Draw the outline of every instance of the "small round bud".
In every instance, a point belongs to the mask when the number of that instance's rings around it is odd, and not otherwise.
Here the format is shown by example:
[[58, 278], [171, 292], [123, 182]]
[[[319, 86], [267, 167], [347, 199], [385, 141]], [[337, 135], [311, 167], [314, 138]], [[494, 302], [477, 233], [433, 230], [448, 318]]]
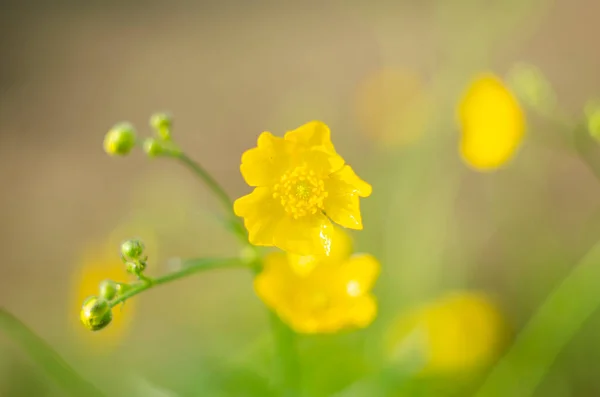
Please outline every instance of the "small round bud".
[[249, 246], [242, 248], [242, 249], [239, 254], [239, 257], [244, 263], [249, 264], [255, 263], [259, 258], [259, 255], [254, 247], [250, 247]]
[[146, 262], [144, 261], [139, 260], [137, 261], [130, 261], [125, 264], [126, 268], [126, 271], [134, 275], [139, 276], [140, 276], [143, 271], [145, 270], [146, 266]]
[[105, 135], [104, 144], [104, 149], [106, 153], [113, 156], [118, 155], [123, 156], [128, 154], [133, 148], [136, 142], [136, 136], [135, 131], [132, 125], [128, 123], [119, 123], [109, 130], [109, 132]]
[[142, 254], [144, 250], [144, 244], [140, 240], [136, 239], [132, 239], [126, 241], [122, 243], [121, 248], [121, 252], [124, 257], [130, 259], [138, 259]]
[[148, 138], [144, 141], [143, 148], [145, 153], [150, 157], [156, 157], [162, 154], [163, 152], [163, 148], [160, 142], [155, 138]]
[[115, 282], [111, 280], [105, 280], [100, 283], [99, 287], [99, 291], [100, 297], [101, 297], [107, 300], [112, 300], [117, 294], [119, 290], [119, 285]]
[[172, 118], [169, 114], [165, 113], [157, 113], [152, 115], [149, 122], [151, 127], [156, 130], [159, 137], [164, 140], [170, 140], [171, 136], [171, 130], [173, 122]]
[[88, 329], [93, 331], [97, 331], [106, 327], [112, 320], [112, 310], [107, 300], [94, 296], [93, 296], [86, 299], [83, 304], [80, 314], [80, 318], [83, 325]]

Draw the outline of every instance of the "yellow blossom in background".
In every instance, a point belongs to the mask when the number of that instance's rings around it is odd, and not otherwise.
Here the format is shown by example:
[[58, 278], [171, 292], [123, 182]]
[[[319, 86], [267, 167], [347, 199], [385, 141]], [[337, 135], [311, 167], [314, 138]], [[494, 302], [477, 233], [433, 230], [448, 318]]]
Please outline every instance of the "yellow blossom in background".
[[514, 156], [521, 143], [525, 133], [525, 116], [516, 98], [500, 79], [492, 74], [483, 74], [474, 79], [470, 84], [460, 102], [458, 108], [458, 116], [462, 134], [460, 145], [460, 150], [463, 160], [468, 164], [476, 169], [483, 171], [494, 170], [506, 163]]
[[386, 146], [393, 145], [404, 146], [412, 143], [420, 137], [426, 126], [429, 103], [425, 85], [419, 75], [412, 71], [399, 68], [384, 68], [368, 75], [357, 87], [356, 94], [356, 115], [360, 127], [369, 138]]
[[[306, 257], [280, 252], [270, 253], [265, 257], [263, 270], [255, 279], [254, 286], [257, 293], [264, 303], [278, 314], [282, 320], [299, 333], [332, 333], [347, 329], [367, 327], [376, 316], [377, 308], [375, 300], [370, 291], [379, 273], [379, 263], [373, 256], [365, 254], [349, 255], [350, 242], [347, 238], [341, 237], [343, 232], [336, 233], [332, 245], [332, 255], [328, 257]], [[311, 263], [308, 271], [302, 260]]]
[[125, 266], [122, 262], [119, 255], [119, 245], [103, 244], [87, 247], [74, 270], [72, 282], [73, 286], [73, 296], [71, 300], [73, 307], [69, 312], [73, 323], [74, 331], [83, 341], [91, 351], [109, 352], [120, 344], [126, 334], [131, 322], [135, 306], [134, 300], [128, 301], [124, 307], [117, 306], [113, 310], [113, 321], [101, 332], [91, 332], [82, 325], [79, 319], [79, 313], [83, 302], [87, 297], [99, 294], [99, 284], [104, 280], [110, 279], [116, 282], [127, 282], [132, 281], [125, 270]]
[[331, 141], [329, 127], [320, 121], [312, 121], [292, 131], [286, 133], [284, 138], [276, 137], [268, 132], [263, 132], [258, 139], [257, 147], [246, 151], [242, 157], [241, 172], [246, 182], [255, 188], [253, 192], [236, 200], [233, 207], [236, 215], [244, 218], [244, 223], [249, 233], [249, 243], [260, 246], [276, 246], [286, 251], [302, 255], [329, 255], [333, 230], [332, 221], [349, 229], [363, 229], [358, 198], [371, 195], [371, 186], [359, 178], [341, 156], [337, 154]]
[[508, 329], [503, 316], [499, 310], [486, 295], [472, 292], [454, 292], [446, 295], [407, 314], [400, 316], [392, 325], [388, 331], [386, 341], [388, 354], [392, 360], [397, 361], [415, 359], [415, 354], [422, 365], [422, 374], [444, 374], [467, 373], [490, 364], [501, 352], [507, 340]]

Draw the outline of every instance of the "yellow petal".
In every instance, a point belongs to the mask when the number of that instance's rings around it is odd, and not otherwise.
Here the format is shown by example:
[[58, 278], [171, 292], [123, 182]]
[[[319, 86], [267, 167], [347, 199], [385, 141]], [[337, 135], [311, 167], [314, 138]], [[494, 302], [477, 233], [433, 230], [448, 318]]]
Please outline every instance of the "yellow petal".
[[295, 280], [294, 275], [290, 270], [287, 260], [286, 254], [282, 252], [274, 252], [266, 255], [263, 261], [263, 268], [260, 274], [254, 279], [254, 287], [257, 294], [268, 307], [275, 308], [282, 304], [288, 304], [288, 297], [293, 290]]
[[458, 113], [462, 136], [460, 151], [464, 161], [475, 168], [482, 170], [491, 170], [499, 167], [511, 159], [520, 145], [525, 132], [525, 117], [515, 97], [499, 78], [491, 74], [484, 74], [475, 79], [468, 88], [459, 105]]
[[370, 185], [360, 179], [354, 172], [350, 166], [344, 166], [341, 170], [331, 175], [327, 182], [326, 189], [328, 196], [324, 202], [325, 213], [336, 223], [347, 228], [359, 230], [363, 228], [358, 196], [365, 197], [370, 195], [372, 190]]
[[331, 247], [331, 240], [333, 232], [333, 226], [327, 217], [319, 213], [318, 214], [307, 216], [297, 219], [287, 216], [283, 217], [279, 223], [277, 229], [275, 236], [275, 245], [285, 251], [302, 255], [329, 255]]
[[367, 326], [372, 323], [375, 318], [377, 314], [377, 304], [373, 295], [369, 294], [368, 295], [360, 297], [354, 300], [353, 306], [349, 312], [351, 317], [351, 320], [355, 327], [363, 328]]
[[367, 197], [371, 195], [372, 191], [372, 186], [358, 177], [350, 166], [346, 165], [342, 169], [335, 173], [330, 176], [332, 180], [346, 183], [349, 187], [352, 193], [356, 193], [361, 197]]
[[291, 158], [290, 156], [293, 148], [291, 144], [282, 138], [276, 137], [268, 132], [264, 132], [258, 137], [257, 147], [246, 151], [242, 156], [242, 162], [240, 170], [247, 184], [251, 186], [266, 186], [276, 182], [288, 168]]
[[309, 169], [313, 170], [320, 175], [326, 176], [341, 170], [344, 166], [344, 159], [340, 156], [336, 154], [335, 155], [319, 149], [313, 149], [300, 152], [294, 159], [294, 164], [300, 165], [305, 164]]
[[251, 194], [241, 197], [234, 202], [234, 211], [236, 215], [244, 218], [244, 224], [249, 233], [249, 242], [254, 245], [263, 246], [274, 246], [274, 236], [278, 228], [279, 222], [285, 215], [280, 203], [273, 198], [272, 189], [265, 187], [257, 187]]
[[331, 140], [329, 127], [321, 121], [312, 121], [303, 125], [292, 131], [287, 132], [284, 137], [285, 140], [305, 146], [310, 149], [315, 148], [321, 149], [330, 154], [337, 154]]
[[351, 257], [347, 263], [342, 266], [343, 278], [346, 285], [346, 293], [351, 296], [358, 296], [366, 294], [372, 289], [373, 285], [379, 274], [380, 270], [380, 265], [377, 259], [371, 255], [367, 254], [356, 254]]

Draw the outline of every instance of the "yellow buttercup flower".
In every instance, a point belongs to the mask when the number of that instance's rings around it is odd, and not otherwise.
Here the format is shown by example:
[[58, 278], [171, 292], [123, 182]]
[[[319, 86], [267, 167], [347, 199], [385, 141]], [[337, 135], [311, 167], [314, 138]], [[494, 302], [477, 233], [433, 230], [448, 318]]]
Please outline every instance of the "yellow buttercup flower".
[[492, 74], [483, 74], [471, 82], [459, 105], [458, 114], [462, 135], [460, 150], [463, 160], [476, 169], [484, 171], [496, 169], [510, 160], [514, 155], [521, 143], [525, 133], [525, 116], [516, 98], [498, 77]]
[[371, 195], [371, 186], [359, 178], [337, 153], [330, 139], [330, 130], [323, 122], [313, 121], [285, 134], [284, 138], [276, 137], [268, 132], [263, 132], [258, 139], [257, 147], [247, 151], [242, 155], [241, 173], [248, 184], [255, 187], [253, 192], [236, 200], [233, 207], [236, 215], [244, 218], [244, 223], [249, 233], [249, 243], [260, 246], [276, 246], [286, 251], [302, 255], [329, 255], [333, 228], [331, 221], [350, 229], [363, 229], [358, 198]]
[[507, 340], [508, 330], [504, 317], [494, 303], [484, 294], [469, 292], [457, 292], [448, 294], [405, 315], [400, 316], [393, 324], [387, 335], [387, 349], [392, 360], [408, 359], [416, 354], [423, 363], [421, 374], [452, 374], [458, 372], [467, 373], [491, 363], [501, 352]]
[[[335, 237], [332, 243], [332, 252], [336, 252], [335, 257], [306, 257], [278, 252], [268, 254], [265, 258], [263, 271], [255, 278], [254, 286], [258, 296], [292, 328], [298, 333], [333, 333], [345, 329], [367, 327], [376, 316], [377, 308], [375, 300], [370, 291], [379, 273], [379, 263], [373, 256], [366, 254], [349, 255], [346, 251], [347, 241], [340, 242], [339, 247], [334, 248], [339, 240]], [[307, 271], [301, 261], [314, 261]]]

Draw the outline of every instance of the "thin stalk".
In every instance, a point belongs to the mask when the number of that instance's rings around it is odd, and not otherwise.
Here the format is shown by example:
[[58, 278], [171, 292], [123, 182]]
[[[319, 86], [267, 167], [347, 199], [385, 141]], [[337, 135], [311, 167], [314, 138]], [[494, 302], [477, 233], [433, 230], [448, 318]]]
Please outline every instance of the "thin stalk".
[[81, 396], [98, 397], [106, 396], [102, 392], [76, 372], [53, 348], [18, 319], [0, 307], [0, 330], [4, 332], [22, 348], [35, 363], [39, 365], [50, 378], [68, 395], [77, 397]]
[[128, 299], [147, 290], [160, 285], [183, 278], [195, 273], [212, 269], [220, 268], [239, 267], [245, 267], [249, 266], [236, 258], [218, 259], [202, 258], [200, 259], [191, 259], [184, 261], [182, 269], [157, 278], [147, 278], [131, 285], [125, 292], [114, 299], [110, 302], [110, 306], [113, 307], [124, 302]]
[[236, 235], [244, 244], [249, 245], [246, 232], [238, 217], [233, 213], [233, 203], [223, 187], [219, 184], [217, 180], [210, 175], [200, 164], [189, 157], [184, 153], [180, 151], [173, 151], [168, 153], [169, 156], [178, 160], [184, 165], [197, 175], [210, 190], [214, 194], [225, 210], [229, 219], [229, 223]]

